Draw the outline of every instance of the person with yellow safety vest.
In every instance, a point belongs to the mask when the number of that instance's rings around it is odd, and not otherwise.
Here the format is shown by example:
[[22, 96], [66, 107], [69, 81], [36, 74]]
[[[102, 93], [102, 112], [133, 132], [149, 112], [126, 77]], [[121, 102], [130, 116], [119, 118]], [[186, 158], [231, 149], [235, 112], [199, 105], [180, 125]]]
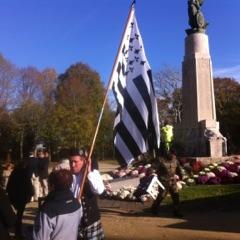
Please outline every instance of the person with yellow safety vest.
[[173, 141], [173, 126], [168, 123], [168, 121], [166, 121], [164, 126], [161, 129], [161, 138], [163, 145], [164, 150], [167, 152], [169, 152], [170, 149]]

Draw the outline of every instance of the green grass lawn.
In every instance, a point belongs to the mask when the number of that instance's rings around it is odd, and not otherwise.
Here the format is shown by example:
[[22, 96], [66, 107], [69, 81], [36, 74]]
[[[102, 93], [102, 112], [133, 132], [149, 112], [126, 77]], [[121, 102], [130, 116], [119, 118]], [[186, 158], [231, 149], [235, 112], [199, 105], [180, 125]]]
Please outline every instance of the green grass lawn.
[[[198, 210], [199, 211], [213, 211], [217, 210], [228, 211], [240, 211], [240, 184], [231, 184], [227, 185], [201, 185], [189, 186], [180, 191], [180, 200], [181, 204], [186, 211]], [[163, 200], [165, 204], [168, 205], [172, 203], [170, 196]]]
[[238, 192], [240, 195], [240, 184], [230, 184], [226, 185], [197, 185], [184, 187], [182, 191], [180, 191], [180, 197], [182, 201], [192, 200], [199, 199], [214, 197], [221, 197], [233, 194], [237, 194]]

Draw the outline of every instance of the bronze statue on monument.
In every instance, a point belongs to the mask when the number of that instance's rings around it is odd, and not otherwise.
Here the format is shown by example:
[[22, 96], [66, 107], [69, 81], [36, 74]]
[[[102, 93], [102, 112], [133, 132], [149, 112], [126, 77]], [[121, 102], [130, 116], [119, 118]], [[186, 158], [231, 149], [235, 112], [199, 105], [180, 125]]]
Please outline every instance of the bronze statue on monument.
[[205, 0], [188, 0], [188, 12], [189, 20], [188, 22], [191, 28], [190, 29], [186, 29], [186, 33], [189, 35], [190, 34], [199, 32], [204, 33], [208, 24], [205, 20], [204, 17], [204, 16], [200, 9], [204, 1]]
[[220, 132], [219, 123], [216, 116], [215, 101], [213, 79], [212, 63], [210, 54], [208, 37], [205, 31], [208, 24], [206, 22], [200, 9], [203, 3], [203, 0], [188, 0], [188, 6], [189, 24], [191, 28], [186, 30], [184, 58], [182, 64], [182, 97], [183, 101], [182, 114], [182, 121], [174, 126], [174, 144], [178, 146], [182, 156], [219, 158], [227, 154], [226, 143], [226, 139]]

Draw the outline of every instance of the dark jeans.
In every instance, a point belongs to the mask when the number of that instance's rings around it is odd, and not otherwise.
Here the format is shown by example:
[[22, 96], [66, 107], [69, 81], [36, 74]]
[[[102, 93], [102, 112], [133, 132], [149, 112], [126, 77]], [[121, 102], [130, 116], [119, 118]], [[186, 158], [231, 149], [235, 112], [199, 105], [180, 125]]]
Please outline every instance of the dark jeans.
[[26, 205], [27, 204], [23, 205], [20, 207], [18, 207], [16, 216], [17, 216], [15, 227], [15, 235], [17, 239], [21, 239], [22, 237], [22, 221], [23, 215]]
[[180, 205], [179, 193], [177, 192], [175, 186], [165, 186], [165, 190], [160, 189], [159, 193], [156, 199], [153, 203], [151, 207], [152, 211], [157, 212], [160, 205], [162, 201], [166, 196], [168, 192], [170, 193], [173, 203], [174, 211], [179, 211]]

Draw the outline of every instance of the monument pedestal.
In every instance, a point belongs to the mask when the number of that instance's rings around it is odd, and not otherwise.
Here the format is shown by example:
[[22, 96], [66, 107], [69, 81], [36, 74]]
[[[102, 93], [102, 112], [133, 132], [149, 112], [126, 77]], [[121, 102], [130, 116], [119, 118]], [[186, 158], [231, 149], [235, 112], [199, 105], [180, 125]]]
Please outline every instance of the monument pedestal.
[[219, 131], [219, 124], [216, 120], [216, 115], [213, 83], [212, 66], [209, 50], [208, 36], [204, 33], [194, 33], [187, 36], [185, 40], [185, 54], [182, 66], [182, 74], [183, 84], [182, 88], [183, 94], [183, 112], [182, 121], [179, 125], [175, 127], [175, 142], [177, 146], [179, 146], [183, 154], [187, 156], [193, 156], [220, 157], [226, 154], [226, 140]]

